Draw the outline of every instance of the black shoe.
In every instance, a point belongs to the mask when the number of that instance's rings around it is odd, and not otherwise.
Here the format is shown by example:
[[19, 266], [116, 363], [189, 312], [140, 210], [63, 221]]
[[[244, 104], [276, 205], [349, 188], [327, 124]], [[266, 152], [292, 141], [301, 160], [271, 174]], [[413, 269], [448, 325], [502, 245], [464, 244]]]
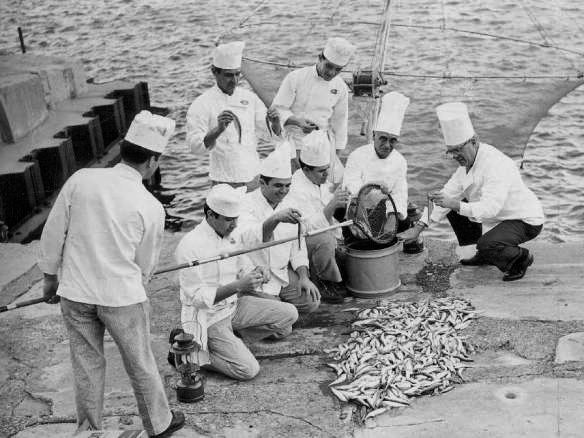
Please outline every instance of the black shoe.
[[503, 275], [503, 281], [513, 281], [518, 280], [524, 277], [529, 266], [531, 266], [534, 262], [534, 258], [532, 254], [531, 255], [527, 249], [524, 256], [520, 258], [514, 263], [512, 267], [508, 272]]
[[464, 265], [465, 266], [476, 266], [487, 265], [488, 263], [484, 258], [480, 256], [477, 251], [477, 253], [472, 257], [463, 259], [460, 260], [460, 264]]
[[151, 435], [151, 438], [164, 438], [169, 437], [175, 432], [180, 429], [184, 427], [185, 419], [184, 414], [180, 411], [176, 411], [172, 411], [172, 418], [170, 423], [168, 427], [164, 431], [160, 433], [155, 435]]
[[[180, 334], [184, 333], [184, 330], [181, 328], [176, 328], [172, 330], [171, 331], [169, 337], [169, 343], [171, 347], [174, 342], [175, 337]], [[167, 362], [174, 368], [176, 368], [176, 364], [174, 352], [170, 351], [169, 350], [167, 358]]]
[[343, 303], [346, 296], [346, 291], [342, 283], [343, 282], [336, 283], [329, 281], [323, 280], [319, 280], [319, 289], [321, 296], [321, 301], [332, 304], [338, 304]]

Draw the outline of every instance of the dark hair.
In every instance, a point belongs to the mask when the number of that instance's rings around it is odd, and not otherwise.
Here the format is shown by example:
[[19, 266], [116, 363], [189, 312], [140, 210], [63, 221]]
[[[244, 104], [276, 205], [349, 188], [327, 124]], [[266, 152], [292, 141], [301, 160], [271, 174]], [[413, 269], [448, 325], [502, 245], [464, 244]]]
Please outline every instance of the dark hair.
[[209, 211], [215, 214], [217, 213], [208, 206], [207, 202], [205, 202], [203, 207], [204, 217], [207, 218], [207, 214]]
[[130, 142], [124, 139], [120, 145], [120, 154], [122, 159], [127, 162], [133, 164], [142, 164], [149, 160], [153, 156], [157, 161], [161, 154], [161, 153], [152, 151]]
[[215, 74], [221, 74], [223, 70], [222, 68], [217, 67], [213, 65], [212, 64], [211, 69], [212, 73]]
[[308, 170], [313, 170], [317, 167], [315, 166], [309, 165], [305, 163], [299, 158], [299, 160], [300, 168], [302, 169], [306, 168]]
[[261, 182], [262, 180], [266, 185], [270, 184], [268, 183], [274, 178], [272, 177], [265, 176], [260, 174], [259, 178]]

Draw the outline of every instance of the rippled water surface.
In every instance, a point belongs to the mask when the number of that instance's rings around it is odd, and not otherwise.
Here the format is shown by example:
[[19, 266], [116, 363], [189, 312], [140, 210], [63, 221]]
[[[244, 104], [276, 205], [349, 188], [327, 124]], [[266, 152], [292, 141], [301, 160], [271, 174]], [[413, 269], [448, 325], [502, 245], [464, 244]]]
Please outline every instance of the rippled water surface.
[[[87, 74], [98, 82], [116, 79], [144, 80], [149, 83], [152, 104], [170, 108], [179, 129], [162, 161], [163, 185], [177, 195], [167, 211], [185, 219], [188, 227], [200, 219], [202, 201], [208, 186], [207, 157], [194, 157], [184, 149], [184, 116], [192, 100], [213, 83], [209, 68], [211, 50], [217, 40], [241, 38], [247, 41], [246, 55], [254, 58], [303, 65], [313, 61], [328, 35], [343, 35], [358, 46], [358, 55], [350, 67], [367, 66], [372, 58], [382, 1], [316, 0], [227, 1], [217, 0], [106, 0], [1, 0], [0, 5], [0, 53], [19, 53], [16, 26], [22, 26], [29, 53], [76, 57], [83, 61]], [[404, 91], [412, 98], [411, 113], [428, 111], [429, 118], [436, 104], [447, 99], [465, 99], [469, 102], [492, 91], [493, 103], [482, 107], [492, 117], [497, 115], [497, 99], [510, 84], [526, 82], [551, 82], [555, 79], [531, 79], [531, 75], [574, 77], [584, 69], [584, 56], [566, 51], [448, 30], [452, 28], [497, 35], [583, 52], [584, 14], [580, 0], [537, 1], [533, 0], [444, 1], [412, 0], [393, 2], [391, 30], [386, 69], [398, 74], [439, 76], [435, 78], [390, 76], [390, 87]], [[580, 87], [559, 101], [540, 122], [529, 139], [525, 152], [524, 178], [544, 203], [547, 220], [541, 239], [557, 242], [582, 240], [584, 232], [584, 211], [581, 194], [584, 188], [584, 87]], [[422, 204], [425, 191], [441, 185], [453, 170], [433, 132], [417, 132], [419, 141], [408, 141], [408, 127], [404, 126], [402, 151], [409, 164], [410, 198]], [[444, 76], [517, 76], [517, 79], [445, 80]], [[517, 145], [510, 154], [519, 160], [523, 154], [523, 145]], [[443, 226], [433, 230], [435, 236], [446, 237], [450, 232]]]

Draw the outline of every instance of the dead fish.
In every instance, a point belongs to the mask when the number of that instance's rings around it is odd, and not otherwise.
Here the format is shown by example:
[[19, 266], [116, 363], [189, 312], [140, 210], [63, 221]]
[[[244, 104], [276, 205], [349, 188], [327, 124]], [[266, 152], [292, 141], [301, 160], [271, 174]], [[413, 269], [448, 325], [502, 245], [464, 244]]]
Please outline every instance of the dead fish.
[[238, 142], [241, 143], [242, 137], [242, 126], [240, 121], [237, 115], [233, 112], [229, 110], [225, 110], [222, 112], [224, 112], [231, 115], [233, 119], [236, 131], [237, 131], [238, 135]]

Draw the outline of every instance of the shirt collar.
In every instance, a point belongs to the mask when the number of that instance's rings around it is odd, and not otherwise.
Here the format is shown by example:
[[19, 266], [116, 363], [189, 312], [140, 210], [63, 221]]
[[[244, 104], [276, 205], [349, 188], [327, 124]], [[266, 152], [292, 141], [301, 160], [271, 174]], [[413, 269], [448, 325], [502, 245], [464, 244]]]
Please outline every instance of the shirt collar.
[[121, 175], [126, 176], [134, 180], [141, 182], [143, 178], [141, 174], [137, 170], [130, 166], [126, 164], [122, 163], [119, 163], [114, 166], [115, 170], [121, 174]]

